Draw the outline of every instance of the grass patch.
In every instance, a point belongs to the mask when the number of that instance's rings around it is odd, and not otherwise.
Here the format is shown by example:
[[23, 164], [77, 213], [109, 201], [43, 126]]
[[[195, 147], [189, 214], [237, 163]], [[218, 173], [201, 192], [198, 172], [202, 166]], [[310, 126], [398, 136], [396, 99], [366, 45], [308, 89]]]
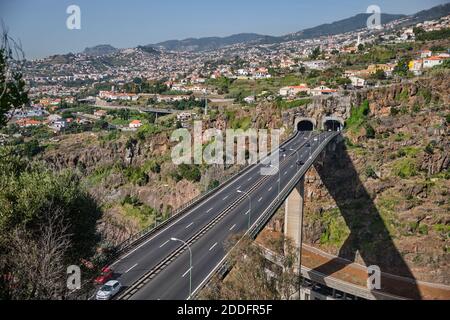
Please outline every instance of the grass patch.
[[367, 120], [368, 116], [370, 112], [369, 102], [366, 100], [358, 107], [353, 107], [351, 111], [351, 115], [347, 121], [346, 122], [346, 128], [351, 131], [355, 131], [363, 126]]
[[332, 245], [338, 247], [343, 245], [343, 244], [350, 234], [350, 231], [346, 224], [344, 219], [340, 213], [340, 209], [332, 209], [334, 210], [327, 211], [321, 214], [321, 216], [315, 218], [322, 222], [324, 226], [325, 230], [322, 234], [319, 242], [323, 245]]
[[414, 160], [409, 158], [404, 158], [406, 159], [401, 159], [395, 162], [392, 171], [393, 169], [393, 174], [403, 179], [405, 179], [416, 176], [418, 172], [417, 166]]

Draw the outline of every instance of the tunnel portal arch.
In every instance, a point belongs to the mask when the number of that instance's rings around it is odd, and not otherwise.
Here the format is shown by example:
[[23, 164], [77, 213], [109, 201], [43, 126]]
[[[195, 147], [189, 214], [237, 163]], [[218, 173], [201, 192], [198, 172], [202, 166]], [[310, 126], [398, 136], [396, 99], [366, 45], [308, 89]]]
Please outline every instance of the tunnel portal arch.
[[322, 129], [325, 131], [339, 131], [337, 132], [343, 131], [345, 126], [345, 122], [342, 118], [334, 117], [325, 117], [322, 122]]
[[315, 119], [309, 118], [297, 118], [295, 122], [295, 129], [297, 132], [314, 131], [316, 127], [317, 123], [316, 123]]

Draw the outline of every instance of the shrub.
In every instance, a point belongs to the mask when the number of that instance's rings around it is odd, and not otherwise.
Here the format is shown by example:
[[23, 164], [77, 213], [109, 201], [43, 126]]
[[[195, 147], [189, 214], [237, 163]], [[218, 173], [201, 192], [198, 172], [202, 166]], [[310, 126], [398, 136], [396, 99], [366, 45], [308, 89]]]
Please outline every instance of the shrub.
[[375, 130], [370, 124], [366, 124], [365, 128], [366, 130], [366, 138], [370, 139], [374, 139], [375, 137]]
[[413, 160], [412, 160], [408, 158], [400, 160], [394, 165], [393, 170], [394, 174], [400, 177], [401, 178], [406, 179], [417, 175], [417, 169], [416, 165]]
[[362, 105], [358, 107], [352, 108], [350, 117], [346, 122], [346, 127], [350, 129], [353, 128], [357, 128], [361, 127], [366, 120], [370, 112], [369, 102], [367, 100], [362, 103]]

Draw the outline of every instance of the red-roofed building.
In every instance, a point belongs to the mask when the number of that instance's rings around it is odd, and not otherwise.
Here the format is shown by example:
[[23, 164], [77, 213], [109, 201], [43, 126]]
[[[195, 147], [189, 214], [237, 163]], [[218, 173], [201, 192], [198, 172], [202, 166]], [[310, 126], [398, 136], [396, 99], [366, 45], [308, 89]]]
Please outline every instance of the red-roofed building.
[[448, 58], [437, 56], [432, 56], [423, 60], [423, 68], [432, 68], [436, 66], [438, 66], [444, 63], [444, 61]]
[[25, 127], [25, 128], [38, 126], [42, 124], [42, 122], [40, 121], [26, 118], [24, 119], [19, 120], [15, 123], [21, 127]]
[[132, 120], [134, 121], [130, 122], [129, 127], [133, 129], [136, 129], [141, 127], [142, 126], [142, 122], [139, 120]]

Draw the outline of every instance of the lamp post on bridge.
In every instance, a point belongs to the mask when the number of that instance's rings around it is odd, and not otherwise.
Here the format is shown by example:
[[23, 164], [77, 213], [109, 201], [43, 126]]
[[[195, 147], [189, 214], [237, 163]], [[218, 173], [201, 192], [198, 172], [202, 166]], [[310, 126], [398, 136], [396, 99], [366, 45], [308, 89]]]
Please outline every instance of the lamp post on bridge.
[[192, 292], [192, 267], [193, 269], [192, 262], [192, 251], [189, 244], [186, 242], [177, 238], [171, 238], [171, 241], [176, 241], [180, 242], [188, 248], [190, 255], [190, 260], [189, 279], [189, 298], [191, 298]]

